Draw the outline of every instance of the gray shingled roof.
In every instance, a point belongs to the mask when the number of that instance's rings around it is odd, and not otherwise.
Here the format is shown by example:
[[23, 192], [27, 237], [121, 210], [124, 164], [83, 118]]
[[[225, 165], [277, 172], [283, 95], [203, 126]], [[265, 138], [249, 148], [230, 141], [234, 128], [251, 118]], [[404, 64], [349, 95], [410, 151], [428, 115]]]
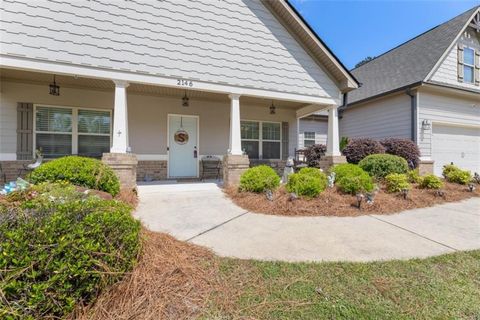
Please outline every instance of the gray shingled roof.
[[479, 7], [477, 6], [442, 24], [436, 27], [379, 56], [373, 60], [351, 71], [352, 73], [363, 86], [349, 93], [348, 100], [349, 104], [356, 102], [417, 83], [424, 80], [428, 74], [433, 68], [442, 55], [452, 43], [474, 13]]

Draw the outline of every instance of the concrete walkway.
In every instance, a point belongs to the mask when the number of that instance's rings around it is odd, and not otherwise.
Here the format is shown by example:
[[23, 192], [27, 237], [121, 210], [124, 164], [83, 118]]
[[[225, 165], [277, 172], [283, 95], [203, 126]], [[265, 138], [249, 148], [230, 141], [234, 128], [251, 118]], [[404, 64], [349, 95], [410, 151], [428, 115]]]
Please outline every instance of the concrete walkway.
[[357, 217], [294, 217], [276, 216], [251, 213], [233, 204], [215, 183], [192, 183], [190, 184], [152, 184], [139, 186], [140, 204], [135, 214], [149, 229], [168, 233], [179, 239], [211, 248], [217, 255], [249, 259], [295, 261], [365, 261], [425, 257], [462, 250], [480, 249], [480, 198], [428, 208], [411, 210], [392, 215], [369, 215]]

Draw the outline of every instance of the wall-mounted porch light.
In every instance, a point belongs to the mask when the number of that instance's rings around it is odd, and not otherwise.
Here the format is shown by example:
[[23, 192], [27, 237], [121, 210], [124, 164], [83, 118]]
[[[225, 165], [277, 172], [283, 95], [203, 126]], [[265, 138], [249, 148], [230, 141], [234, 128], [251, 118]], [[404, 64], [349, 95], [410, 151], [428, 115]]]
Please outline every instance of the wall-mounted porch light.
[[272, 99], [271, 106], [269, 107], [270, 111], [270, 115], [271, 113], [272, 115], [276, 113], [276, 107], [273, 103], [273, 101]]
[[52, 82], [49, 86], [49, 93], [50, 95], [59, 96], [60, 94], [60, 88], [56, 83], [55, 78], [55, 74], [53, 77], [53, 84]]
[[182, 106], [184, 107], [188, 107], [189, 105], [189, 99], [187, 95], [187, 92], [186, 89], [183, 97], [182, 100]]
[[422, 121], [422, 127], [421, 125], [422, 130], [430, 130], [431, 128], [431, 123], [430, 121], [425, 119], [425, 120]]

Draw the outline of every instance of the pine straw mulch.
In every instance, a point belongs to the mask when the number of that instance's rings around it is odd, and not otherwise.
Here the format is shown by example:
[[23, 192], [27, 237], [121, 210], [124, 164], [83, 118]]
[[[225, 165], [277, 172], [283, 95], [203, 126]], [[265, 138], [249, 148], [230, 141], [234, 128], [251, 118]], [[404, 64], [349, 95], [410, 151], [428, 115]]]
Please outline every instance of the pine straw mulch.
[[84, 320], [89, 319], [113, 319], [117, 320], [128, 319], [186, 319], [195, 318], [205, 310], [208, 299], [220, 287], [218, 258], [209, 250], [198, 246], [179, 241], [166, 234], [151, 232], [144, 229], [142, 236], [143, 245], [140, 259], [137, 265], [131, 273], [126, 275], [123, 280], [101, 293], [93, 305], [77, 309], [71, 318]]
[[435, 190], [421, 189], [414, 185], [410, 191], [406, 201], [401, 194], [393, 194], [385, 192], [384, 186], [376, 195], [373, 204], [367, 204], [363, 201], [360, 211], [356, 206], [356, 197], [351, 195], [341, 193], [336, 187], [332, 188], [328, 188], [316, 198], [312, 199], [308, 199], [300, 198], [293, 201], [289, 200], [290, 196], [288, 192], [282, 187], [275, 191], [273, 201], [269, 201], [264, 194], [258, 194], [246, 192], [239, 192], [237, 188], [232, 188], [224, 190], [227, 195], [232, 199], [235, 204], [249, 211], [253, 212], [273, 215], [296, 216], [357, 216], [369, 214], [390, 214], [410, 209], [429, 207], [440, 204], [459, 201], [473, 197], [480, 197], [480, 186], [477, 185], [475, 192], [469, 192], [467, 186], [445, 182], [443, 190], [446, 194], [444, 198], [435, 195]]

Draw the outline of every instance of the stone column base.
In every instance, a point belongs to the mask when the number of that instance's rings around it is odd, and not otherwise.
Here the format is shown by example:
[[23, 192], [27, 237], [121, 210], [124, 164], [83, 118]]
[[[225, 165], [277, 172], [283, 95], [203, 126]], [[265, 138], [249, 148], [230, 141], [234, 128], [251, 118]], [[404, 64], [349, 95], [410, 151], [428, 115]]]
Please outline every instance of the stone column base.
[[135, 154], [125, 153], [104, 153], [102, 157], [102, 162], [106, 164], [111, 167], [119, 179], [120, 181], [120, 189], [133, 189], [137, 187], [136, 180], [136, 174], [138, 161]]
[[329, 172], [328, 171], [331, 167], [336, 165], [339, 164], [347, 163], [346, 157], [344, 156], [323, 156], [319, 164], [320, 168], [325, 172]]
[[434, 161], [432, 160], [421, 160], [418, 167], [419, 173], [420, 175], [433, 174], [434, 172]]
[[223, 161], [223, 174], [224, 186], [227, 187], [234, 186], [238, 186], [240, 181], [240, 177], [249, 167], [250, 162], [247, 155], [225, 155]]

